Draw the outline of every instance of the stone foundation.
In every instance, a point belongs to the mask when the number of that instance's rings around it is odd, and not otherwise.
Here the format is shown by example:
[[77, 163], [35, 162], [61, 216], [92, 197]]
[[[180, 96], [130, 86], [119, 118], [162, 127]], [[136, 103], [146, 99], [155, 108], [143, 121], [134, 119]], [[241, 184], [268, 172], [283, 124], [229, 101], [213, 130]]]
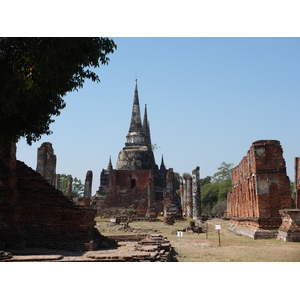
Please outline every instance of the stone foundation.
[[273, 230], [261, 229], [253, 227], [240, 225], [231, 224], [226, 228], [229, 230], [233, 232], [238, 235], [245, 236], [247, 236], [253, 239], [272, 239], [276, 238], [277, 234], [277, 230]]

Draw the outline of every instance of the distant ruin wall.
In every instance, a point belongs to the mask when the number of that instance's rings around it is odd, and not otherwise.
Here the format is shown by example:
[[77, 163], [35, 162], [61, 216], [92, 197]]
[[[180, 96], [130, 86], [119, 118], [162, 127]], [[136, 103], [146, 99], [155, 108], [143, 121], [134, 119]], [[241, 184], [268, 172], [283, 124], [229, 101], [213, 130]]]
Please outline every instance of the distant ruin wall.
[[96, 203], [95, 208], [100, 212], [108, 208], [131, 208], [137, 210], [137, 216], [147, 216], [149, 213], [149, 208], [151, 208], [152, 214], [155, 207], [154, 181], [153, 170], [112, 170], [109, 179], [109, 185], [105, 197]]
[[293, 208], [293, 203], [291, 198], [290, 183], [288, 176], [286, 174], [286, 166], [284, 161], [282, 148], [279, 141], [273, 140], [261, 140], [253, 143], [247, 154], [242, 160], [239, 165], [232, 170], [232, 192], [228, 194], [227, 201], [227, 214], [232, 223], [260, 228], [273, 229], [278, 228], [281, 223], [281, 217], [279, 211], [286, 208]]

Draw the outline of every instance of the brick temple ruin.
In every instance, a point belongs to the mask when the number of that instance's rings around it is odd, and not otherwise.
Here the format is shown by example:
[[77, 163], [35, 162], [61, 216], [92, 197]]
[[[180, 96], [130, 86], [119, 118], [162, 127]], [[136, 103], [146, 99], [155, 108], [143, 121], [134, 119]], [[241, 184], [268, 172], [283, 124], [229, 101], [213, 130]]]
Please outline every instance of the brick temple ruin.
[[21, 249], [29, 247], [33, 247], [59, 249], [63, 249], [75, 251], [84, 251], [95, 250], [104, 247], [116, 245], [115, 241], [102, 236], [95, 227], [95, 210], [77, 205], [54, 186], [55, 178], [56, 159], [51, 143], [45, 143], [38, 150], [38, 155], [37, 172], [22, 162], [16, 159], [16, 148], [14, 145], [2, 151], [0, 161], [0, 249]]
[[300, 241], [299, 221], [300, 211], [295, 208], [295, 204], [291, 197], [290, 181], [286, 173], [286, 167], [282, 148], [279, 141], [275, 140], [261, 140], [253, 143], [246, 155], [239, 164], [232, 171], [232, 192], [227, 195], [227, 217], [231, 219], [229, 229], [238, 234], [249, 236], [255, 239], [264, 238], [276, 238], [288, 241]]
[[135, 210], [137, 216], [144, 217], [155, 218], [162, 213], [166, 217], [181, 217], [182, 213], [180, 197], [177, 194], [174, 187], [174, 173], [172, 168], [166, 169], [163, 158], [159, 169], [156, 163], [152, 148], [151, 138], [146, 105], [145, 108], [143, 123], [141, 120], [139, 98], [137, 84], [137, 79], [135, 83], [133, 105], [130, 125], [126, 140], [125, 146], [119, 153], [115, 170], [113, 167], [110, 158], [107, 169], [102, 170], [100, 178], [100, 186], [91, 205], [99, 211], [111, 208], [129, 208]]

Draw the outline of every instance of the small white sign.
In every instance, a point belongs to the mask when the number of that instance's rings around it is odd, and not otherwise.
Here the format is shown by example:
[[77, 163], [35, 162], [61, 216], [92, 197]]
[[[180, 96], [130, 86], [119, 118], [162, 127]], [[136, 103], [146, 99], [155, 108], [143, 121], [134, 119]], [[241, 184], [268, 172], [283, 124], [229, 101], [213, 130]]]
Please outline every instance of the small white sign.
[[196, 220], [196, 223], [199, 224], [201, 223], [201, 220]]
[[178, 237], [182, 237], [183, 236], [183, 232], [182, 231], [178, 231], [177, 234]]
[[218, 230], [222, 229], [221, 228], [221, 225], [215, 225], [215, 229]]
[[112, 223], [116, 223], [116, 218], [111, 218], [110, 221]]

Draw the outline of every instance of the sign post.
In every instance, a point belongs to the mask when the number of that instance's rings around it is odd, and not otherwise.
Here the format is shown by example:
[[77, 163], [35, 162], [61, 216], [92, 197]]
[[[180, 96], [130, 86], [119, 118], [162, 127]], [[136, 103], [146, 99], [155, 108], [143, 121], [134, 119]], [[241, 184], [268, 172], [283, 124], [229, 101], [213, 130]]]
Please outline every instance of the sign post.
[[201, 220], [197, 219], [199, 220], [196, 220], [196, 222], [198, 225], [198, 234], [199, 236], [200, 228], [200, 224]]
[[220, 233], [221, 225], [215, 225], [215, 229], [218, 230], [219, 244], [219, 246], [221, 246]]
[[208, 239], [208, 222], [206, 220], [206, 239]]
[[183, 232], [181, 231], [177, 231], [178, 241], [178, 254], [179, 256], [180, 243], [180, 239], [183, 235]]

